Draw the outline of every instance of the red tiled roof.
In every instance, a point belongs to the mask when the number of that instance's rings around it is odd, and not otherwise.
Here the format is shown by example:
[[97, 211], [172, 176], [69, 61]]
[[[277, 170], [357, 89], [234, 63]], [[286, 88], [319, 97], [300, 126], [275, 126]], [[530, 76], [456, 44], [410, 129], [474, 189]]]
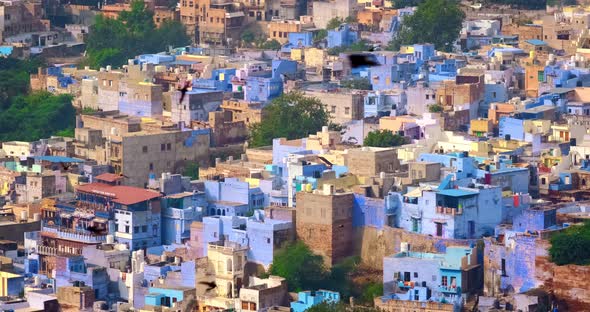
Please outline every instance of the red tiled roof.
[[89, 183], [77, 187], [77, 191], [88, 193], [92, 193], [112, 198], [112, 201], [124, 205], [129, 205], [142, 202], [160, 197], [160, 193], [153, 191], [135, 187], [127, 186], [121, 186], [119, 185], [113, 186], [101, 183]]
[[116, 181], [123, 178], [122, 177], [122, 176], [116, 174], [110, 173], [104, 173], [94, 177], [98, 180], [99, 180], [111, 183]]

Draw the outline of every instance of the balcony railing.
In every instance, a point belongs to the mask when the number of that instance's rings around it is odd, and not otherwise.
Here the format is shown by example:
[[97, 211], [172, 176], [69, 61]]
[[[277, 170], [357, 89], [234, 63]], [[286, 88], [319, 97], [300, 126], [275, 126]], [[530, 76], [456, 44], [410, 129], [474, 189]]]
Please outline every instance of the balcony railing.
[[42, 226], [42, 232], [51, 233], [57, 236], [58, 238], [63, 239], [82, 242], [84, 243], [95, 244], [106, 242], [106, 235], [95, 235], [87, 234], [76, 232], [72, 230], [62, 228], [46, 226]]
[[45, 246], [38, 246], [37, 249], [38, 254], [51, 256], [55, 256], [59, 253], [58, 252], [57, 248], [53, 247]]
[[445, 207], [441, 206], [437, 206], [436, 208], [436, 212], [440, 214], [455, 215], [460, 215], [463, 213], [463, 209], [461, 208]]

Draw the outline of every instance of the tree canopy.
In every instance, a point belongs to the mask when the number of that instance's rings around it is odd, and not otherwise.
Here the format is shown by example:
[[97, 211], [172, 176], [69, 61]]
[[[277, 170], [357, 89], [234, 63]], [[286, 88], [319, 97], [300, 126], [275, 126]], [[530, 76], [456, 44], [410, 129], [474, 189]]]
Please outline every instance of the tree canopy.
[[551, 261], [559, 265], [573, 264], [580, 265], [590, 265], [590, 220], [583, 225], [575, 225], [559, 233], [553, 235], [550, 240], [551, 244], [549, 251]]
[[75, 122], [75, 110], [71, 103], [72, 98], [68, 95], [62, 95], [56, 96], [46, 92], [29, 93], [30, 74], [36, 72], [38, 67], [43, 65], [42, 60], [34, 59], [25, 61], [11, 58], [0, 58], [0, 142], [16, 140], [31, 141], [55, 135], [62, 135], [73, 136], [72, 132]]
[[433, 104], [428, 106], [428, 111], [431, 113], [439, 113], [443, 111], [443, 107], [439, 104]]
[[155, 53], [164, 51], [170, 46], [176, 47], [190, 45], [190, 39], [187, 35], [184, 26], [177, 21], [166, 21], [157, 29], [153, 19], [153, 12], [147, 9], [142, 0], [132, 0], [130, 11], [123, 11], [116, 20], [100, 15], [96, 17], [95, 22], [91, 27], [89, 36], [86, 41], [87, 47], [87, 58], [86, 63], [90, 66], [96, 68], [107, 65], [120, 66], [126, 63], [128, 59], [144, 53]]
[[[71, 130], [74, 126], [76, 113], [72, 103], [72, 97], [69, 95], [53, 95], [47, 92], [38, 92], [28, 95], [17, 96], [13, 98], [10, 106], [6, 109], [0, 111], [0, 141], [9, 141], [14, 140], [31, 141], [49, 137], [59, 133], [71, 136]], [[62, 130], [70, 129], [65, 134]]]
[[364, 146], [373, 147], [393, 147], [402, 145], [408, 142], [407, 141], [406, 138], [397, 134], [395, 134], [389, 130], [374, 130], [376, 131], [369, 132], [363, 143]]
[[326, 275], [322, 257], [318, 255], [313, 254], [309, 248], [301, 241], [297, 241], [280, 249], [275, 256], [268, 272], [272, 275], [277, 275], [285, 278], [288, 282], [289, 291], [300, 291], [320, 288]]
[[442, 51], [451, 51], [462, 27], [462, 23], [465, 17], [464, 13], [460, 8], [457, 0], [426, 0], [419, 4], [414, 14], [404, 18], [399, 32], [389, 44], [388, 49], [393, 50], [399, 50], [401, 45], [407, 45], [419, 43], [433, 43], [436, 49]]
[[291, 92], [282, 95], [272, 101], [265, 109], [265, 116], [262, 123], [258, 123], [251, 126], [250, 131], [249, 146], [254, 147], [266, 146], [271, 145], [274, 138], [279, 138], [296, 139], [306, 137], [321, 130], [323, 126], [328, 125], [329, 121], [329, 114], [322, 103], [319, 99], [305, 96], [301, 93], [297, 92]]

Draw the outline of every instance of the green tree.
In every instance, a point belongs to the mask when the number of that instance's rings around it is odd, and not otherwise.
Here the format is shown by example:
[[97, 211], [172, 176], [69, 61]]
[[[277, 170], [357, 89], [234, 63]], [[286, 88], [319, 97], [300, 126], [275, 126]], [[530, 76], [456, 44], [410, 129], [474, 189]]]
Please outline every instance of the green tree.
[[240, 37], [243, 42], [249, 44], [253, 43], [255, 41], [256, 37], [254, 32], [248, 29], [243, 32], [242, 32]]
[[437, 104], [433, 104], [428, 106], [428, 111], [431, 113], [439, 113], [443, 111], [443, 109], [442, 105]]
[[328, 30], [333, 30], [337, 28], [344, 22], [342, 18], [339, 17], [335, 17], [328, 21], [326, 28]]
[[271, 39], [273, 40], [266, 41], [262, 44], [261, 48], [267, 50], [278, 50], [281, 48], [281, 44], [275, 39]]
[[551, 246], [549, 250], [551, 261], [559, 265], [573, 264], [580, 265], [590, 265], [590, 221], [588, 221], [582, 225], [574, 225], [559, 233], [555, 234], [550, 238]]
[[388, 49], [393, 50], [399, 50], [401, 45], [407, 45], [419, 43], [433, 43], [436, 49], [442, 51], [451, 51], [461, 29], [465, 14], [460, 8], [457, 0], [424, 0], [417, 8], [413, 15], [405, 17], [401, 25], [400, 30], [394, 39], [388, 44]]
[[367, 136], [364, 141], [364, 146], [373, 147], [393, 147], [402, 145], [406, 143], [407, 141], [405, 137], [395, 134], [389, 130], [374, 130], [376, 131], [369, 132]]
[[13, 97], [28, 93], [30, 80], [30, 74], [37, 72], [37, 68], [43, 66], [43, 61], [40, 59], [21, 60], [13, 58], [0, 58], [0, 111], [7, 108], [11, 105]]
[[10, 106], [6, 109], [0, 111], [0, 141], [7, 141], [16, 140], [31, 141], [46, 138], [57, 133], [63, 134], [62, 130], [71, 129], [75, 123], [75, 117], [76, 113], [72, 103], [72, 97], [69, 95], [53, 95], [47, 92], [37, 92], [29, 95], [16, 96], [12, 100]]
[[69, 127], [71, 128], [64, 129], [56, 132], [54, 135], [62, 137], [68, 137], [73, 138], [75, 135], [75, 130], [73, 127]]
[[340, 87], [349, 89], [368, 90], [372, 90], [372, 86], [368, 78], [354, 78], [352, 79], [342, 80], [340, 83]]
[[288, 282], [289, 291], [294, 291], [296, 292], [309, 289], [316, 289], [320, 287], [326, 275], [322, 257], [314, 254], [303, 242], [299, 241], [285, 246], [278, 251], [269, 270], [270, 275], [277, 275], [285, 278]]
[[361, 297], [363, 303], [373, 305], [374, 301], [374, 298], [381, 296], [383, 296], [383, 283], [379, 282], [372, 282], [365, 286]]
[[157, 29], [153, 20], [153, 12], [147, 9], [143, 1], [139, 0], [132, 0], [130, 11], [123, 11], [117, 19], [111, 19], [99, 14], [95, 19], [95, 23], [91, 26], [90, 33], [86, 41], [87, 49], [87, 59], [84, 63], [95, 68], [108, 65], [119, 66], [125, 64], [127, 60], [143, 53], [155, 53], [164, 51], [170, 46], [185, 46], [190, 44], [190, 39], [187, 35], [184, 26], [177, 21], [166, 21]]
[[262, 123], [253, 124], [250, 129], [249, 146], [254, 147], [266, 146], [271, 145], [274, 138], [279, 138], [284, 137], [288, 139], [296, 139], [306, 137], [321, 130], [323, 125], [328, 125], [329, 121], [329, 115], [321, 101], [316, 98], [308, 97], [298, 92], [291, 92], [282, 95], [272, 101], [265, 109], [265, 117]]
[[316, 32], [315, 32], [313, 36], [313, 40], [314, 44], [316, 44], [326, 39], [328, 34], [328, 31], [324, 29], [321, 29]]

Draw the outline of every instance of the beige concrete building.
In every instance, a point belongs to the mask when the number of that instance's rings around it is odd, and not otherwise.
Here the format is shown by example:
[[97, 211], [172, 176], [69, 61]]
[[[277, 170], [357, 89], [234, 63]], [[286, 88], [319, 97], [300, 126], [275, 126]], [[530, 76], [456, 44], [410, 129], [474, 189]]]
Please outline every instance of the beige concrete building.
[[337, 193], [334, 189], [334, 185], [325, 184], [322, 190], [317, 190], [313, 193], [309, 192], [301, 192], [297, 193], [296, 219], [296, 229], [297, 237], [305, 243], [313, 252], [322, 256], [326, 265], [330, 266], [344, 259], [352, 254], [352, 215], [354, 196], [352, 193]]
[[325, 105], [327, 110], [330, 114], [330, 118], [332, 122], [341, 124], [353, 120], [359, 120], [364, 118], [364, 93], [359, 91], [341, 90], [326, 91], [322, 90], [306, 90], [305, 95], [317, 98]]
[[400, 162], [397, 157], [397, 151], [393, 148], [361, 147], [363, 148], [351, 149], [349, 150], [345, 157], [345, 165], [348, 166], [350, 172], [355, 175], [367, 177], [379, 176], [381, 172], [390, 173], [397, 172], [400, 168]]
[[288, 34], [292, 32], [300, 32], [303, 28], [303, 22], [296, 20], [275, 20], [277, 21], [272, 21], [268, 24], [267, 29], [268, 39], [272, 40], [276, 40], [282, 44], [288, 42]]
[[208, 129], [196, 130], [180, 130], [177, 125], [169, 124], [163, 124], [159, 121], [147, 121], [143, 122], [137, 118], [122, 116], [115, 112], [101, 112], [91, 115], [81, 115], [75, 135], [75, 156], [94, 159], [100, 164], [109, 164], [113, 166], [116, 172], [126, 176], [126, 183], [136, 186], [146, 186], [150, 176], [158, 176], [166, 172], [182, 172], [185, 165], [191, 162], [197, 162], [203, 167], [208, 167], [210, 138]]
[[255, 277], [251, 277], [250, 286], [241, 288], [239, 292], [239, 302], [237, 306], [238, 311], [247, 312], [264, 311], [274, 306], [281, 306], [288, 305], [287, 294], [287, 282], [284, 278], [277, 276], [269, 276], [268, 278], [264, 279]]

